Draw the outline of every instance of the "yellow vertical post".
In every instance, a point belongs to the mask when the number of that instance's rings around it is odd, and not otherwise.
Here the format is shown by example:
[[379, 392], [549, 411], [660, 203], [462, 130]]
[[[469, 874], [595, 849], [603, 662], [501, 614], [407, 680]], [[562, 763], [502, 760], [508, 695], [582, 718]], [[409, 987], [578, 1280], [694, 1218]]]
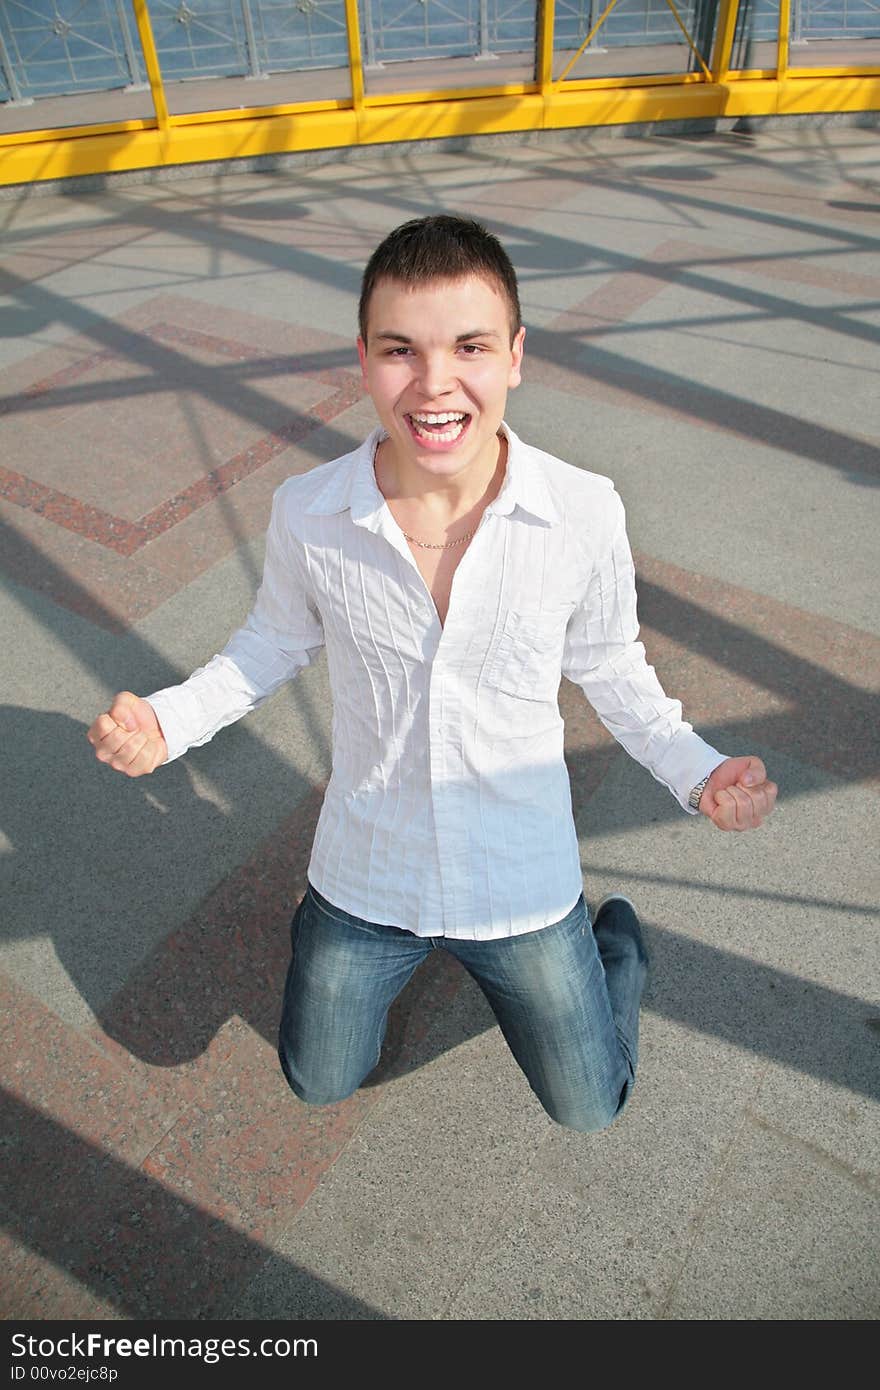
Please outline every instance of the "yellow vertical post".
[[555, 14], [555, 0], [542, 0], [539, 9], [539, 20], [537, 36], [536, 78], [540, 85], [542, 97], [546, 95], [552, 83], [554, 44]]
[[158, 126], [160, 130], [167, 130], [169, 126], [169, 115], [159, 63], [146, 0], [132, 0], [133, 8], [149, 82]]
[[778, 49], [777, 64], [777, 80], [786, 78], [788, 67], [789, 45], [790, 9], [791, 0], [780, 0]]
[[357, 0], [345, 0], [345, 7], [350, 71], [352, 102], [356, 112], [362, 111], [364, 104], [364, 79], [358, 6]]
[[712, 80], [717, 83], [724, 82], [728, 75], [739, 7], [739, 0], [722, 0], [717, 22], [715, 42], [711, 62], [711, 70]]

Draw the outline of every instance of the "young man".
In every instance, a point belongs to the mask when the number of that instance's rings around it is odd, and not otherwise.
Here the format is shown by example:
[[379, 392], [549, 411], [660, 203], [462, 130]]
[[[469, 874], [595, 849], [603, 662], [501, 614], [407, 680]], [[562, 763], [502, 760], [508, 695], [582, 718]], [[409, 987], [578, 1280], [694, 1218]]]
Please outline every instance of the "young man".
[[428, 951], [441, 945], [455, 955], [483, 988], [515, 1057], [550, 1116], [583, 1132], [604, 1128], [622, 1108], [633, 1085], [646, 957], [634, 908], [624, 897], [606, 899], [591, 922], [585, 907], [557, 696], [562, 673], [580, 685], [609, 731], [689, 809], [728, 831], [756, 827], [773, 808], [777, 792], [757, 757], [726, 758], [701, 740], [660, 687], [637, 636], [634, 576], [621, 503], [609, 479], [575, 468], [521, 442], [503, 422], [508, 391], [519, 384], [524, 340], [515, 273], [500, 243], [475, 221], [436, 215], [399, 226], [376, 250], [363, 276], [358, 352], [381, 426], [356, 451], [283, 484], [274, 498], [262, 585], [251, 615], [222, 652], [181, 685], [142, 699], [123, 691], [88, 732], [99, 759], [133, 777], [150, 772], [251, 710], [326, 648], [334, 702], [333, 765], [310, 861], [308, 891], [293, 920], [293, 957], [285, 989], [279, 1053], [288, 1082], [299, 1098], [318, 1105], [350, 1095], [378, 1062], [389, 1006]]

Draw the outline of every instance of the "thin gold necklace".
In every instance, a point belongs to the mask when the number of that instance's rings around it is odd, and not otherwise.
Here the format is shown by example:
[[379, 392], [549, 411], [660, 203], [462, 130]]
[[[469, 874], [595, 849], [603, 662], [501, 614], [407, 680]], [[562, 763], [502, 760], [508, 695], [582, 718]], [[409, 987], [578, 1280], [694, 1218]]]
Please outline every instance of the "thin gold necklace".
[[456, 547], [462, 544], [469, 539], [475, 534], [475, 530], [471, 530], [457, 539], [444, 544], [430, 543], [419, 540], [411, 536], [407, 533], [403, 532], [406, 539], [412, 543], [422, 548], [444, 550]]

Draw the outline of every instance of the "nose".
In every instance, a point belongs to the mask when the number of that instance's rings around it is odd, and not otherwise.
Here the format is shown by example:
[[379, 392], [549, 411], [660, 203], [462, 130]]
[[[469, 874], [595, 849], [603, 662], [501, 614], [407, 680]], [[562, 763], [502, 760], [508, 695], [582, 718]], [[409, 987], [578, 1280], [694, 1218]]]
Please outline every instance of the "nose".
[[425, 354], [423, 358], [419, 384], [423, 395], [429, 399], [434, 399], [447, 393], [454, 389], [456, 384], [452, 363], [446, 353], [438, 352]]

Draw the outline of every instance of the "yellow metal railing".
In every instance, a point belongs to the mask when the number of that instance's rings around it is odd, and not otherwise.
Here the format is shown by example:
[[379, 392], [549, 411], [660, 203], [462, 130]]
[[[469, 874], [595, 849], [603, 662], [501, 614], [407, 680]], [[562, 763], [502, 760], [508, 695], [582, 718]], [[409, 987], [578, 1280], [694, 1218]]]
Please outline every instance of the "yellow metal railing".
[[666, 1], [695, 59], [695, 70], [642, 76], [573, 78], [568, 76], [619, 0], [611, 0], [558, 76], [554, 76], [555, 0], [538, 0], [534, 72], [531, 80], [486, 83], [487, 68], [480, 67], [484, 82], [468, 87], [370, 93], [365, 79], [358, 0], [345, 0], [350, 96], [175, 114], [170, 108], [146, 0], [130, 0], [154, 108], [152, 117], [21, 131], [0, 128], [0, 184], [15, 184], [87, 174], [365, 144], [490, 133], [655, 121], [782, 114], [880, 110], [880, 66], [789, 67], [790, 0], [780, 0], [775, 67], [758, 70], [730, 69], [740, 0], [721, 0], [711, 55], [701, 53], [673, 0]]
[[144, 61], [147, 72], [157, 122], [159, 129], [167, 129], [169, 122], [169, 114], [159, 62], [146, 0], [132, 0]]

